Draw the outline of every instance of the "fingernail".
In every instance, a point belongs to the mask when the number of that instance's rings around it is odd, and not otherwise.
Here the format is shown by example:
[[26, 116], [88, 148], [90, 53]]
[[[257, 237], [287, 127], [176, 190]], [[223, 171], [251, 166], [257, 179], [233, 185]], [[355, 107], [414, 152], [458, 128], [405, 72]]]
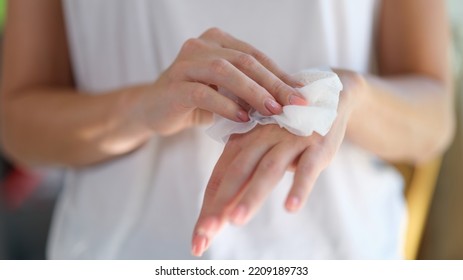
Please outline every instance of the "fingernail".
[[293, 105], [307, 105], [308, 101], [299, 96], [295, 95], [291, 95], [289, 99], [290, 104]]
[[192, 245], [192, 252], [191, 250], [192, 255], [199, 257], [201, 257], [203, 253], [206, 246], [207, 240], [207, 239], [205, 236], [198, 234], [193, 238]]
[[244, 224], [246, 218], [247, 212], [247, 210], [245, 206], [243, 205], [239, 205], [233, 210], [230, 216], [230, 219], [233, 224], [240, 225]]
[[244, 122], [248, 122], [250, 120], [247, 112], [246, 112], [242, 110], [240, 110], [239, 112], [238, 110], [237, 116], [240, 121]]
[[296, 81], [294, 84], [295, 87], [300, 88], [305, 86], [305, 84], [299, 81]]
[[286, 207], [288, 211], [294, 212], [298, 210], [300, 206], [300, 200], [299, 198], [295, 196], [292, 196], [288, 198], [286, 202]]
[[267, 99], [264, 104], [265, 106], [271, 113], [276, 114], [280, 114], [282, 111], [282, 106], [275, 101], [271, 99]]
[[203, 219], [200, 224], [196, 231], [196, 234], [206, 236], [212, 236], [217, 230], [219, 222], [217, 218], [215, 217], [208, 217], [204, 219]]

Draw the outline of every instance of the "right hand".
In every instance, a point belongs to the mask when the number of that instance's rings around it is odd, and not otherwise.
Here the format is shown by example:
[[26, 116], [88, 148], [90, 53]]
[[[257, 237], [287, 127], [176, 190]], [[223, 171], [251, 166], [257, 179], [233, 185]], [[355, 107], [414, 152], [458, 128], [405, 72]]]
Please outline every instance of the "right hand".
[[[172, 134], [190, 126], [212, 121], [212, 112], [237, 122], [245, 122], [249, 120], [248, 114], [245, 108], [247, 103], [263, 115], [281, 114], [283, 105], [305, 105], [305, 101], [295, 88], [301, 86], [286, 74], [270, 59], [260, 51], [248, 44], [233, 37], [217, 28], [213, 28], [208, 30], [198, 38], [190, 39], [185, 42], [177, 57], [170, 67], [162, 73], [158, 80], [154, 83], [143, 99], [143, 115], [146, 122], [154, 131], [164, 135]], [[224, 88], [237, 97], [241, 98], [246, 104], [238, 104], [237, 98], [227, 97], [217, 92], [217, 88]]]

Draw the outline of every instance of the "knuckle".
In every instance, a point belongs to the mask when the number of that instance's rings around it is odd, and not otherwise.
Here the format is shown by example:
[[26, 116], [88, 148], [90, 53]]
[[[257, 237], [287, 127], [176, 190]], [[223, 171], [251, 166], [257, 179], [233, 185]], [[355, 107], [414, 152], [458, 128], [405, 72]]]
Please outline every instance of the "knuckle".
[[301, 87], [300, 82], [298, 81], [290, 75], [286, 73], [279, 73], [279, 76], [281, 80], [282, 81], [288, 85], [295, 88], [297, 87]]
[[256, 49], [253, 49], [250, 54], [256, 59], [262, 63], [264, 65], [266, 65], [271, 62], [270, 58], [262, 52]]
[[283, 98], [285, 93], [286, 87], [286, 85], [281, 81], [277, 79], [278, 80], [274, 81], [271, 87], [271, 91], [279, 95]]
[[281, 167], [277, 160], [273, 158], [267, 157], [262, 160], [260, 166], [261, 171], [264, 173], [272, 175], [276, 175], [276, 174], [280, 173]]
[[241, 151], [245, 145], [245, 141], [243, 141], [243, 134], [232, 134], [227, 142], [226, 147], [224, 148], [237, 151]]
[[263, 87], [256, 83], [251, 81], [244, 81], [239, 83], [239, 87], [243, 89], [241, 93], [243, 99], [253, 107], [257, 109], [259, 111], [263, 110], [264, 111], [266, 110], [264, 106], [264, 100], [269, 97], [270, 97], [270, 95]]
[[239, 146], [238, 145], [238, 144], [240, 140], [240, 138], [237, 138], [237, 134], [232, 134], [229, 139], [227, 143], [226, 142], [226, 146], [225, 148], [233, 149]]
[[222, 178], [216, 175], [212, 175], [210, 179], [204, 196], [211, 199], [215, 197], [218, 191], [219, 187], [222, 182]]
[[220, 37], [224, 35], [225, 33], [224, 31], [217, 27], [214, 27], [207, 29], [203, 34], [202, 36], [211, 37]]
[[261, 86], [256, 83], [252, 82], [247, 82], [247, 86], [246, 84], [243, 88], [246, 88], [248, 92], [252, 93], [251, 94], [250, 97], [254, 99], [259, 99], [264, 96], [266, 95], [262, 93], [263, 89]]
[[317, 133], [315, 133], [310, 136], [310, 137], [311, 146], [315, 147], [313, 148], [322, 147], [326, 141], [324, 137]]
[[316, 171], [316, 164], [312, 161], [307, 161], [299, 163], [300, 167], [300, 171], [304, 174], [306, 175], [311, 174]]
[[191, 38], [187, 40], [186, 40], [183, 45], [181, 49], [181, 53], [191, 53], [196, 51], [204, 46], [204, 44], [200, 39], [196, 38]]
[[252, 56], [244, 53], [242, 53], [237, 56], [237, 63], [242, 67], [247, 69], [249, 68], [253, 68], [253, 65], [254, 67], [256, 63], [256, 59]]
[[228, 168], [228, 172], [233, 176], [241, 176], [245, 171], [245, 164], [240, 160], [235, 160], [230, 164]]
[[203, 103], [206, 98], [208, 97], [208, 93], [205, 87], [200, 85], [201, 84], [198, 84], [192, 88], [190, 95], [192, 100], [194, 104], [199, 104]]
[[220, 59], [215, 59], [211, 61], [210, 66], [211, 71], [216, 75], [225, 76], [228, 72], [229, 62], [224, 59], [218, 58]]

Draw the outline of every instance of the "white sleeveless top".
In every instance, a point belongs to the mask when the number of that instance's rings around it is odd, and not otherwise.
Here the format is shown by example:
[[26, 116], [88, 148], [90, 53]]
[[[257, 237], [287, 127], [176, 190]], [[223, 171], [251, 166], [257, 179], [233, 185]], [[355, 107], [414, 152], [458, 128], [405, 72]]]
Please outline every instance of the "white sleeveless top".
[[[329, 66], [368, 72], [371, 64], [373, 31], [377, 2], [373, 0], [252, 0], [130, 0], [64, 0], [64, 10], [76, 82], [80, 90], [93, 94], [154, 80], [173, 60], [186, 39], [197, 36], [210, 27], [216, 26], [253, 45], [267, 54], [289, 73], [312, 67]], [[203, 193], [213, 167], [224, 147], [204, 134], [205, 127], [187, 130], [170, 137], [154, 136], [146, 145], [127, 155], [97, 166], [67, 171], [65, 186], [56, 209], [49, 244], [49, 257], [55, 259], [189, 259], [192, 230], [199, 212]], [[401, 228], [405, 211], [401, 178], [395, 170], [364, 150], [345, 141], [332, 163], [321, 175], [305, 207], [297, 214], [287, 214], [282, 206], [292, 179], [292, 173], [287, 173], [255, 218], [245, 227], [226, 227], [202, 258], [223, 259], [339, 259], [400, 258]]]

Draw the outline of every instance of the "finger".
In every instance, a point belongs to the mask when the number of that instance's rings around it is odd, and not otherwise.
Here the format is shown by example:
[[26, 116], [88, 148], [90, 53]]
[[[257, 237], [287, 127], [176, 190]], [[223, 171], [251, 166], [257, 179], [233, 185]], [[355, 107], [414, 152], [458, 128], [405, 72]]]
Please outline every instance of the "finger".
[[192, 64], [184, 68], [185, 74], [190, 81], [199, 81], [205, 84], [213, 84], [226, 89], [241, 98], [262, 114], [267, 116], [275, 114], [280, 114], [282, 111], [282, 107], [268, 91], [237, 68], [230, 62], [224, 58], [214, 58], [209, 60], [197, 60]]
[[262, 52], [257, 49], [251, 45], [245, 42], [240, 40], [229, 34], [217, 28], [211, 28], [204, 33], [200, 38], [214, 42], [225, 48], [233, 49], [250, 55], [256, 59], [266, 68], [287, 84], [294, 87], [299, 87], [303, 86], [301, 83], [294, 79], [279, 67], [275, 62]]
[[[225, 214], [227, 207], [232, 205], [233, 199], [239, 198], [240, 188], [246, 183], [260, 159], [271, 147], [270, 145], [250, 145], [249, 147], [238, 152], [238, 148], [234, 147], [228, 148], [228, 146], [234, 145], [232, 140], [230, 145], [227, 144], [223, 154], [217, 163], [207, 187], [202, 209], [194, 230], [192, 245], [192, 251], [193, 255], [200, 256], [209, 246], [213, 239], [221, 230], [227, 221]], [[230, 159], [237, 154], [233, 160]]]
[[323, 155], [323, 151], [312, 146], [305, 150], [299, 160], [294, 177], [294, 182], [285, 202], [285, 208], [291, 212], [296, 212], [304, 205], [317, 179], [325, 166]]
[[209, 247], [211, 243], [214, 236], [222, 229], [225, 224], [225, 220], [215, 217], [211, 216], [205, 217], [200, 217], [194, 230], [192, 235], [191, 252], [193, 256], [200, 257]]
[[188, 93], [187, 94], [185, 99], [185, 95], [181, 95], [183, 99], [179, 102], [187, 108], [191, 108], [195, 107], [215, 113], [233, 121], [238, 122], [245, 122], [249, 121], [248, 113], [239, 105], [235, 102], [219, 93], [209, 86], [200, 83], [184, 82], [179, 84], [177, 91]]
[[[243, 141], [239, 144], [232, 136], [225, 148], [215, 167], [207, 187], [200, 215], [196, 224], [193, 236], [193, 252], [197, 254], [201, 253], [208, 248], [209, 244], [227, 222], [224, 213], [228, 203], [235, 197], [239, 197], [239, 188], [247, 181], [263, 154], [271, 148], [271, 143], [264, 145], [259, 142], [258, 145], [247, 144], [245, 149], [241, 148]], [[243, 140], [243, 138], [238, 139]]]
[[243, 149], [233, 138], [233, 136], [227, 143], [213, 170], [210, 178], [206, 187], [205, 193], [202, 205], [201, 215], [210, 214], [212, 213], [211, 209], [212, 203], [216, 198], [222, 184], [224, 177], [228, 173], [228, 168], [237, 156], [237, 155], [241, 153]]
[[214, 200], [210, 210], [217, 215], [224, 216], [230, 208], [234, 206], [233, 202], [240, 198], [240, 193], [250, 178], [259, 162], [266, 153], [271, 149], [273, 144], [269, 143], [261, 144], [256, 145], [251, 145], [241, 151], [229, 165], [221, 183], [220, 187]]
[[192, 254], [195, 256], [201, 256], [205, 250], [209, 247], [211, 238], [213, 236], [224, 226], [225, 220], [211, 215], [211, 210], [212, 202], [216, 195], [228, 165], [241, 150], [240, 146], [233, 141], [229, 141], [226, 146], [222, 154], [218, 160], [215, 166], [206, 188], [200, 214], [193, 230], [192, 243]]
[[239, 225], [247, 223], [255, 214], [262, 205], [265, 200], [283, 176], [288, 167], [300, 153], [304, 148], [295, 146], [293, 142], [288, 143], [283, 143], [272, 148], [262, 159], [248, 184], [247, 184], [244, 192], [240, 200], [229, 216], [232, 223]]
[[283, 105], [306, 105], [307, 103], [303, 96], [294, 88], [284, 82], [272, 72], [261, 64], [258, 60], [251, 55], [231, 49], [217, 49], [216, 54], [227, 59], [236, 67], [267, 90], [271, 94], [275, 97], [278, 102]]

